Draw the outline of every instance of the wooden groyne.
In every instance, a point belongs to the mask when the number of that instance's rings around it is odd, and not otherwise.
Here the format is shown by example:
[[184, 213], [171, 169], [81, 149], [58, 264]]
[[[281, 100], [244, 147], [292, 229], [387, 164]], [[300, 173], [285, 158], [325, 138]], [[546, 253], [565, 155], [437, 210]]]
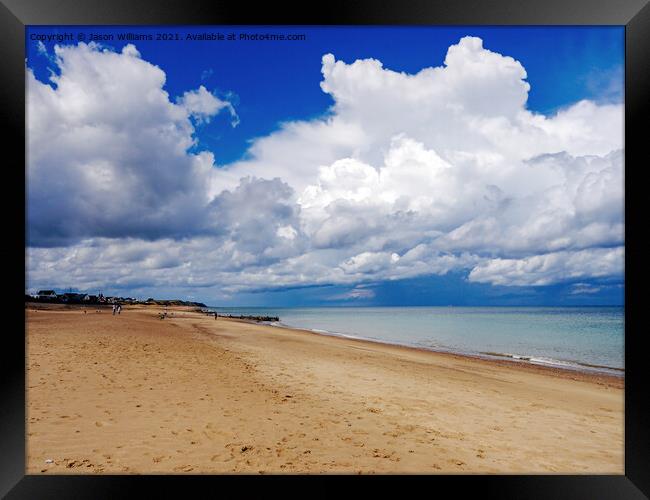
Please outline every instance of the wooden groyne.
[[239, 315], [223, 314], [217, 313], [210, 311], [204, 311], [206, 315], [226, 318], [233, 319], [237, 319], [250, 321], [261, 322], [279, 322], [279, 316], [265, 316], [243, 315]]

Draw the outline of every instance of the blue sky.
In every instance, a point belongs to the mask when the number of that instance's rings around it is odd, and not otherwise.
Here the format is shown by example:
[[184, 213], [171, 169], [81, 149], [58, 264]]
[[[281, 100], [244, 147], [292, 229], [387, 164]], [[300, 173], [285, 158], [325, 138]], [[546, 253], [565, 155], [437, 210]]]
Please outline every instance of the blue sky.
[[[140, 59], [164, 71], [165, 81], [162, 89], [168, 93], [170, 102], [179, 104], [178, 99], [187, 92], [202, 86], [221, 103], [227, 102], [236, 112], [239, 123], [233, 127], [231, 116], [227, 112], [210, 111], [209, 120], [204, 120], [188, 111], [195, 143], [187, 150], [189, 155], [197, 155], [202, 152], [211, 152], [214, 156], [213, 170], [241, 172], [247, 175], [258, 175], [266, 160], [256, 144], [280, 144], [286, 124], [310, 124], [325, 122], [331, 117], [356, 125], [368, 135], [372, 125], [353, 105], [342, 106], [354, 76], [351, 64], [357, 60], [377, 59], [383, 63], [383, 69], [413, 75], [425, 68], [441, 66], [450, 47], [456, 45], [464, 37], [476, 37], [482, 39], [482, 49], [513, 58], [527, 71], [525, 80], [530, 86], [523, 108], [532, 116], [539, 115], [551, 118], [585, 99], [593, 102], [597, 113], [613, 112], [611, 106], [621, 105], [623, 97], [624, 27], [342, 27], [293, 27], [287, 28], [233, 27], [175, 27], [171, 28], [139, 27], [73, 27], [28, 27], [27, 32], [27, 66], [32, 70], [37, 82], [57, 88], [49, 79], [50, 74], [61, 75], [61, 65], [54, 57], [54, 41], [37, 42], [34, 36], [61, 33], [84, 33], [87, 40], [91, 34], [114, 34], [115, 40], [101, 42], [103, 46], [117, 54], [121, 53], [127, 43], [116, 40], [118, 33], [178, 33], [182, 38], [188, 33], [202, 33], [208, 31], [227, 33], [297, 33], [306, 35], [305, 41], [134, 41]], [[433, 243], [436, 237], [430, 236], [420, 240], [408, 233], [414, 244], [410, 247], [386, 240], [366, 252], [373, 253], [372, 258], [384, 251], [401, 258], [418, 245], [432, 245], [436, 252], [444, 251], [460, 260], [467, 259], [475, 264], [453, 266], [451, 271], [445, 274], [433, 266], [431, 274], [426, 272], [426, 266], [420, 262], [417, 273], [411, 270], [403, 274], [389, 275], [376, 271], [376, 266], [362, 277], [358, 259], [343, 269], [354, 269], [359, 281], [351, 277], [329, 280], [326, 275], [314, 276], [311, 282], [289, 283], [284, 279], [266, 285], [261, 280], [248, 288], [239, 284], [225, 283], [228, 293], [219, 293], [219, 280], [198, 286], [192, 286], [196, 278], [180, 280], [178, 284], [167, 278], [161, 281], [160, 276], [144, 276], [140, 279], [131, 281], [123, 279], [104, 284], [103, 288], [127, 295], [184, 296], [216, 305], [342, 305], [464, 305], [489, 304], [493, 305], [538, 304], [621, 304], [623, 300], [623, 279], [622, 266], [619, 273], [588, 272], [571, 270], [564, 278], [559, 270], [550, 278], [541, 279], [533, 286], [523, 283], [519, 278], [506, 282], [493, 276], [488, 263], [476, 264], [475, 260], [479, 258], [505, 259], [514, 264], [517, 259], [522, 262], [535, 256], [553, 255], [553, 262], [562, 261], [564, 257], [557, 258], [556, 251], [566, 252], [567, 259], [582, 262], [591, 258], [586, 252], [597, 251], [602, 253], [622, 246], [622, 236], [610, 236], [615, 233], [614, 225], [622, 222], [622, 202], [619, 212], [612, 208], [612, 200], [608, 200], [606, 208], [589, 208], [590, 217], [597, 217], [586, 222], [577, 215], [566, 225], [570, 234], [601, 232], [609, 236], [590, 237], [590, 243], [574, 243], [546, 248], [513, 249], [505, 242], [473, 249], [469, 243], [461, 248], [443, 247]], [[57, 237], [66, 231], [51, 228], [56, 240], [47, 240], [47, 235], [40, 239], [49, 243], [33, 242], [28, 245], [49, 252], [47, 258], [56, 259], [54, 251], [46, 248], [58, 247], [61, 252], [73, 250], [89, 238], [112, 238], [116, 241], [131, 245], [134, 239], [142, 238], [148, 244], [169, 237], [184, 244], [207, 233], [216, 238], [215, 245], [225, 245], [224, 235], [203, 229], [181, 230], [201, 210], [197, 210], [187, 215], [169, 235], [163, 229], [150, 231], [146, 228], [123, 228], [108, 216], [100, 222], [95, 221], [73, 238]], [[67, 195], [80, 187], [70, 185], [51, 195], [47, 211], [45, 197], [48, 190], [54, 189], [52, 183], [42, 184], [48, 188], [39, 189], [39, 176], [54, 175], [57, 168], [67, 168], [64, 162], [58, 165], [45, 163], [33, 172], [35, 189], [28, 194], [35, 218], [46, 211], [51, 215], [53, 206], [61, 208], [61, 217], [80, 213], [64, 204], [66, 199], [83, 199], [86, 208], [93, 197], [84, 192]], [[285, 233], [297, 230], [298, 222], [286, 222], [305, 216], [305, 204], [294, 210], [288, 208], [289, 201], [280, 202], [280, 211], [270, 207], [285, 218], [276, 222], [277, 229], [295, 244], [291, 249], [266, 247], [266, 252], [272, 256], [267, 262], [275, 264], [286, 258], [292, 259], [314, 246], [316, 231], [305, 235], [305, 241], [299, 249], [297, 242], [304, 235], [287, 237]], [[534, 154], [516, 159], [525, 163], [534, 158], [567, 153], [569, 160], [563, 160], [562, 168], [567, 168], [566, 162], [580, 162], [580, 158], [595, 156], [611, 162], [608, 134], [606, 130], [601, 141], [595, 138], [592, 143], [578, 146], [573, 151], [561, 141], [548, 146], [546, 150], [531, 148]], [[378, 151], [384, 152], [392, 147], [387, 140], [362, 142], [358, 142], [345, 156], [376, 166]], [[28, 278], [34, 284], [55, 286], [90, 289], [98, 283], [97, 278], [83, 277], [80, 284], [70, 283], [63, 273], [35, 273]], [[347, 65], [340, 70], [348, 74], [340, 84], [332, 76], [331, 91], [327, 92], [321, 88], [325, 63], [322, 56], [329, 53]], [[396, 129], [390, 131], [391, 137], [405, 133], [421, 143], [427, 149], [442, 150], [435, 137], [430, 140], [423, 128], [411, 131]], [[315, 182], [311, 176], [294, 180], [280, 175], [281, 180], [289, 186], [286, 199], [300, 198], [300, 193], [309, 184]], [[314, 263], [330, 263], [334, 249], [342, 251], [342, 244], [329, 242], [330, 247], [318, 242], [319, 258], [314, 257]], [[451, 216], [428, 230], [432, 233], [451, 232], [463, 225]], [[316, 158], [312, 170], [344, 158], [336, 156], [339, 146], [335, 145], [321, 158]], [[355, 241], [350, 247], [348, 253], [341, 253], [341, 261], [363, 254], [363, 244]], [[511, 76], [497, 75], [504, 78], [504, 87], [512, 83], [518, 93], [522, 90], [516, 86], [526, 85], [514, 72]], [[526, 211], [532, 195], [522, 195], [518, 192], [502, 199], [517, 200]], [[34, 219], [27, 225], [35, 227], [52, 227], [51, 219]], [[216, 215], [218, 221], [229, 206], [220, 198], [210, 206], [223, 207]], [[109, 89], [103, 94], [83, 77], [84, 84], [89, 85], [89, 94], [111, 95]], [[245, 251], [256, 253], [262, 247], [260, 242], [248, 243]], [[602, 116], [597, 114], [587, 119], [582, 111], [571, 111], [581, 120], [597, 120]], [[499, 192], [508, 192], [506, 187], [517, 183], [513, 180], [496, 185]], [[79, 69], [69, 65], [65, 71], [72, 77], [79, 78]], [[441, 154], [444, 161], [452, 163], [457, 151]], [[150, 204], [160, 210], [168, 210], [169, 200], [162, 200], [162, 205]], [[111, 165], [113, 160], [102, 157], [95, 162]], [[348, 221], [332, 214], [331, 219], [345, 225]], [[227, 242], [243, 242], [241, 235], [233, 238], [232, 233]], [[232, 193], [247, 193], [242, 186], [239, 192], [223, 181]], [[124, 84], [124, 79], [133, 77], [128, 73], [120, 82], [128, 93], [129, 85]], [[97, 117], [91, 122], [85, 122], [83, 127], [97, 126]], [[518, 218], [515, 213], [502, 216], [509, 221]], [[199, 267], [195, 259], [201, 259], [198, 253], [188, 265]], [[271, 188], [284, 192], [281, 187], [268, 184], [264, 192]], [[231, 219], [236, 220], [238, 212], [233, 207]], [[96, 206], [96, 212], [107, 212], [106, 208]], [[367, 227], [375, 223], [369, 218], [364, 222]], [[169, 269], [172, 274], [174, 267], [157, 267], [153, 269]], [[496, 96], [495, 100], [512, 98], [508, 96]], [[256, 276], [262, 264], [255, 263]], [[368, 108], [382, 105], [381, 99]], [[504, 63], [504, 72], [510, 71], [508, 63]], [[99, 243], [87, 244], [92, 248], [98, 248]], [[84, 152], [83, 160], [92, 163]], [[557, 130], [566, 130], [564, 122]], [[581, 198], [580, 206], [584, 207], [586, 202]], [[133, 266], [137, 269], [139, 264], [134, 259]], [[453, 138], [464, 133], [461, 129]], [[61, 103], [67, 95], [61, 94]], [[499, 156], [508, 156], [496, 150]], [[290, 156], [293, 150], [289, 150], [285, 153]], [[369, 147], [372, 152], [362, 152]], [[492, 186], [488, 181], [482, 186]], [[77, 224], [70, 220], [68, 226]], [[561, 132], [553, 132], [555, 138]], [[476, 266], [471, 278], [472, 266]], [[461, 222], [471, 223], [469, 219]], [[285, 270], [278, 274], [284, 276]]]

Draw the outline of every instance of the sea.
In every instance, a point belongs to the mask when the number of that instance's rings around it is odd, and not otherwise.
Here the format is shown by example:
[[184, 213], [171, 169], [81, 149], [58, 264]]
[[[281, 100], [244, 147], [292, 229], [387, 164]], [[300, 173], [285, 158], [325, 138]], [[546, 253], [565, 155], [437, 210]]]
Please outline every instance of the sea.
[[509, 359], [515, 361], [583, 371], [624, 375], [624, 307], [320, 307], [316, 308], [228, 307], [210, 307], [209, 309], [223, 315], [244, 315], [277, 316], [280, 320], [270, 325], [309, 330], [317, 334], [331, 335], [495, 359]]

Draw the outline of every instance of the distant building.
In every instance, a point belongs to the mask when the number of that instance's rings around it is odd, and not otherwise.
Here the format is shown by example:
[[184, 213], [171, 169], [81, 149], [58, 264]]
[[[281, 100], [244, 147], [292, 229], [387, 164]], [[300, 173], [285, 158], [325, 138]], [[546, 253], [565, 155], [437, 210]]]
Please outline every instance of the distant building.
[[55, 291], [53, 290], [42, 290], [38, 291], [37, 296], [40, 299], [55, 299], [58, 297]]
[[70, 303], [77, 303], [82, 301], [84, 297], [84, 294], [69, 292], [71, 293], [65, 293], [60, 297], [62, 301]]

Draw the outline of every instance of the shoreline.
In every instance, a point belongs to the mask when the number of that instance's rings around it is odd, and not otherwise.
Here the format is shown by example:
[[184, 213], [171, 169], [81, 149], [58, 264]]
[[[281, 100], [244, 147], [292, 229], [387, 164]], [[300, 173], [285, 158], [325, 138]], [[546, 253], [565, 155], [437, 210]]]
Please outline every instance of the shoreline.
[[623, 473], [624, 379], [499, 360], [491, 360], [332, 336], [223, 318], [216, 321], [190, 308], [168, 308], [174, 314], [161, 321], [159, 306], [126, 307], [118, 317], [105, 310], [84, 313], [78, 308], [26, 308], [27, 358], [27, 473], [81, 474], [238, 473], [576, 473], [580, 474]]
[[[426, 353], [436, 356], [447, 356], [509, 367], [547, 374], [575, 380], [592, 381], [623, 388], [625, 379], [625, 373], [613, 373], [597, 370], [582, 369], [579, 367], [569, 368], [547, 364], [538, 364], [524, 360], [508, 359], [505, 355], [498, 357], [489, 353], [468, 353], [409, 345], [373, 339], [368, 339], [329, 332], [319, 331], [285, 325], [275, 325], [244, 320], [234, 319], [224, 317], [223, 320], [244, 322], [261, 326], [284, 329], [291, 331], [337, 339], [341, 339], [373, 345], [383, 345], [410, 351]], [[608, 368], [613, 371], [619, 369]]]
[[[370, 339], [344, 334], [290, 326], [285, 324], [275, 324], [244, 319], [219, 316], [219, 321], [237, 322], [280, 329], [331, 338], [362, 342], [363, 343], [382, 345], [435, 355], [448, 356], [490, 363], [497, 365], [533, 371], [574, 380], [593, 381], [597, 383], [624, 388], [625, 384], [625, 370], [611, 367], [595, 367], [589, 370], [589, 365], [570, 367], [559, 366], [551, 364], [535, 363], [525, 359], [512, 359], [509, 354], [483, 353], [471, 353], [417, 346], [374, 339]], [[30, 307], [37, 305], [36, 309], [51, 310], [63, 309], [72, 310], [91, 307], [78, 304], [49, 304], [29, 303]], [[164, 309], [169, 306], [147, 305], [143, 304], [135, 306], [126, 306], [125, 309], [139, 308], [150, 309]], [[201, 309], [184, 306], [188, 308], [186, 312], [192, 312], [202, 316], [209, 316]], [[104, 305], [99, 308], [110, 309], [110, 305]], [[573, 361], [579, 365], [583, 363]], [[597, 369], [604, 368], [608, 371]], [[179, 311], [178, 305], [175, 309]]]
[[[238, 321], [256, 325], [266, 326], [334, 338], [338, 338], [375, 344], [384, 345], [443, 355], [457, 356], [463, 358], [498, 363], [504, 363], [508, 366], [538, 368], [542, 370], [547, 370], [551, 373], [570, 378], [578, 377], [582, 379], [591, 377], [598, 380], [613, 380], [615, 385], [624, 388], [625, 369], [591, 364], [576, 361], [554, 360], [559, 364], [530, 361], [537, 356], [523, 356], [504, 353], [478, 352], [466, 352], [450, 349], [419, 346], [376, 339], [372, 339], [341, 333], [315, 329], [296, 327], [282, 323], [276, 324], [265, 322], [258, 322], [250, 320], [225, 316], [219, 316], [219, 320]], [[558, 363], [569, 364], [563, 366]]]

